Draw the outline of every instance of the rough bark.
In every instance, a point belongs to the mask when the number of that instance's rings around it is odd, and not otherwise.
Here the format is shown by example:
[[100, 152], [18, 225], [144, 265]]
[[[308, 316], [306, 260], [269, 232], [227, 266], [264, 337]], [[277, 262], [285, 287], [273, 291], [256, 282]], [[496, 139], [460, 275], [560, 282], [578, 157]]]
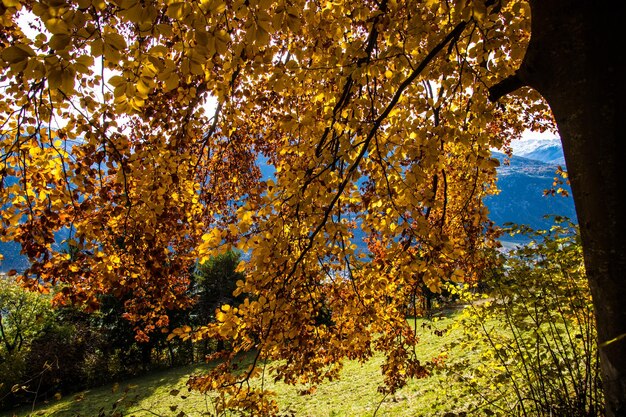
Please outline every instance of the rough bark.
[[556, 119], [562, 142], [581, 231], [585, 262], [596, 314], [607, 416], [611, 417], [626, 416], [626, 176], [621, 167], [626, 165], [626, 141], [623, 123], [626, 119], [624, 104], [626, 94], [624, 90], [625, 76], [621, 15], [615, 7], [616, 3], [573, 0], [531, 0], [532, 19], [531, 40], [522, 65], [516, 74], [491, 90], [491, 98], [495, 99], [522, 85], [527, 85], [537, 90], [548, 102]]

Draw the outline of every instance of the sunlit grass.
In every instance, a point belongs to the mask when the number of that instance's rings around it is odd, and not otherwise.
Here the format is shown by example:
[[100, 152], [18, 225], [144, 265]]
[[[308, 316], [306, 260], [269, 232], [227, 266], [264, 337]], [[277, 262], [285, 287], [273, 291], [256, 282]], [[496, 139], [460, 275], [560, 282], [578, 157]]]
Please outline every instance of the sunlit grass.
[[[406, 387], [393, 395], [385, 397], [376, 390], [383, 383], [380, 367], [384, 357], [376, 356], [364, 364], [352, 361], [346, 362], [340, 379], [317, 386], [313, 393], [305, 395], [306, 387], [274, 383], [270, 380], [265, 382], [267, 389], [275, 392], [282, 415], [309, 416], [313, 417], [324, 416], [387, 416], [439, 416], [449, 412], [471, 410], [473, 405], [466, 402], [459, 404], [454, 398], [462, 397], [468, 386], [464, 382], [451, 383], [452, 379], [444, 374], [436, 374], [424, 379], [410, 381]], [[112, 415], [116, 411], [121, 411], [123, 416], [176, 416], [182, 411], [189, 416], [210, 415], [213, 409], [211, 397], [195, 392], [189, 392], [185, 384], [190, 374], [200, 373], [210, 365], [197, 365], [156, 372], [115, 384], [85, 391], [37, 406], [32, 413], [30, 407], [3, 414], [9, 416], [55, 416], [62, 417]], [[434, 330], [444, 330], [454, 317], [432, 321], [419, 318], [416, 323], [421, 339], [417, 350], [421, 360], [426, 361], [444, 354], [449, 355], [449, 360], [456, 360], [465, 355], [472, 355], [472, 352], [446, 352], [445, 346], [456, 337], [455, 333], [439, 335]]]

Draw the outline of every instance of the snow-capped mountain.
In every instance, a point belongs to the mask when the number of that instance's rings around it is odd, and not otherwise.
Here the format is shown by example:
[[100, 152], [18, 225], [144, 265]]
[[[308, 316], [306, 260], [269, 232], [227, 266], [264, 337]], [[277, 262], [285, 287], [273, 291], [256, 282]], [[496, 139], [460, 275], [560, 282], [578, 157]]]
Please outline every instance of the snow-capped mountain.
[[513, 141], [511, 145], [513, 151], [513, 155], [543, 162], [550, 164], [565, 166], [565, 161], [560, 140], [557, 138], [528, 138], [530, 139], [525, 139]]

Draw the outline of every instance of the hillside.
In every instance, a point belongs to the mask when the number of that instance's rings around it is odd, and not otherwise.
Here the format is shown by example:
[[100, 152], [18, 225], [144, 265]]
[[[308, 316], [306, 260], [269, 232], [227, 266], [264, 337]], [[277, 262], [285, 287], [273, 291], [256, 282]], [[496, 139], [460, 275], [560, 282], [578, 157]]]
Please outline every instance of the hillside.
[[[537, 229], [547, 229], [554, 223], [545, 215], [554, 215], [565, 216], [576, 222], [576, 214], [570, 188], [566, 185], [561, 186], [570, 192], [570, 197], [556, 196], [545, 196], [544, 191], [552, 188], [558, 166], [564, 164], [543, 161], [558, 161], [563, 158], [560, 142], [554, 141], [546, 145], [545, 141], [535, 141], [536, 147], [528, 146], [519, 152], [527, 156], [533, 156], [538, 159], [514, 155], [509, 159], [503, 154], [495, 152], [492, 154], [502, 163], [498, 169], [498, 179], [497, 183], [500, 193], [485, 200], [490, 212], [490, 219], [500, 226], [510, 223], [527, 225]], [[512, 240], [509, 236], [502, 240]]]

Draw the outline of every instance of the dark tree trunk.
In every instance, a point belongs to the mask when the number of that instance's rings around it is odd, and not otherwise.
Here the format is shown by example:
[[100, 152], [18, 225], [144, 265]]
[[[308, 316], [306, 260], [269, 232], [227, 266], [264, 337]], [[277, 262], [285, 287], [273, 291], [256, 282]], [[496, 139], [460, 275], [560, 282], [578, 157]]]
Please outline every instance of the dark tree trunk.
[[620, 2], [569, 0], [530, 0], [532, 15], [531, 40], [522, 65], [516, 75], [491, 90], [493, 100], [523, 84], [537, 90], [548, 102], [556, 119], [562, 142], [581, 231], [585, 262], [596, 314], [607, 417], [626, 416], [626, 173], [622, 166], [626, 166], [626, 139], [623, 133], [626, 114], [624, 110], [626, 75], [623, 36], [625, 22], [617, 8]]

